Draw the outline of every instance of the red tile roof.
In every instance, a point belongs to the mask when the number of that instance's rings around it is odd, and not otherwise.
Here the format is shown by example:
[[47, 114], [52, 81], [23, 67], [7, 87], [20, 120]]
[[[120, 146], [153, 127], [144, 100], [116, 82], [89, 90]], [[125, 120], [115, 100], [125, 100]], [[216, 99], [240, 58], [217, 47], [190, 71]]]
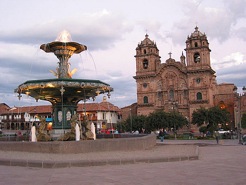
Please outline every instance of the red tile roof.
[[[7, 107], [0, 109], [0, 114], [6, 114], [15, 113], [15, 114], [22, 113], [26, 113], [24, 112], [31, 113], [35, 113], [39, 114], [44, 113], [52, 113], [52, 105], [41, 105], [39, 106], [33, 106], [19, 107], [15, 107], [11, 108], [7, 106]], [[116, 112], [120, 113], [121, 111], [121, 109], [111, 103], [107, 102], [102, 102], [100, 103], [79, 103], [78, 105], [77, 112], [81, 112], [84, 111], [84, 105], [87, 112], [106, 111]]]

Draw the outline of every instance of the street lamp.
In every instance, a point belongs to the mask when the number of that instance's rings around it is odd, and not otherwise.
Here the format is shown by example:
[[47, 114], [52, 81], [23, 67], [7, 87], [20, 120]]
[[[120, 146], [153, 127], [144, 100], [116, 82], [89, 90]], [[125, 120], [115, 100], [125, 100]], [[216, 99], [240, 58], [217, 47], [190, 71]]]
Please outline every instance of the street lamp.
[[64, 113], [63, 110], [64, 112], [63, 107], [63, 102], [64, 104], [63, 99], [63, 97], [65, 90], [63, 86], [62, 85], [60, 90], [61, 94], [61, 98], [62, 108], [61, 106], [62, 110], [62, 131], [65, 135], [64, 130], [64, 125], [63, 127], [64, 122], [63, 117], [64, 117]]
[[130, 109], [130, 130], [132, 134], [132, 118], [131, 107]]
[[242, 142], [241, 137], [241, 97], [239, 94], [239, 120], [238, 127], [239, 131], [238, 129], [239, 140], [239, 144], [243, 143]]
[[[172, 108], [173, 113], [176, 112], [177, 106], [178, 106], [178, 102], [177, 101], [173, 101], [171, 102]], [[174, 120], [174, 131], [175, 141], [176, 139], [176, 123]]]
[[[242, 117], [241, 110], [241, 101], [242, 95], [241, 96], [238, 92], [237, 94], [237, 89], [235, 86], [234, 91], [236, 96], [236, 100], [237, 104], [236, 103], [237, 108], [236, 112], [237, 114], [235, 118], [235, 122], [237, 123], [238, 129], [238, 134], [239, 144], [242, 144], [241, 127], [241, 121]], [[244, 93], [243, 94], [244, 95], [246, 91], [246, 89], [244, 86], [242, 89]]]

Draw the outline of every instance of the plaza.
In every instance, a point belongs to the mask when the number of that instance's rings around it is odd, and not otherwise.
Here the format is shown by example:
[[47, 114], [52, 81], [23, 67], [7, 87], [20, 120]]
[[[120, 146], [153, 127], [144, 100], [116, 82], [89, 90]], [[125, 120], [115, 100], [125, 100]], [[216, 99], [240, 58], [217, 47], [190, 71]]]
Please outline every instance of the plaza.
[[[217, 145], [215, 140], [185, 140], [181, 141], [177, 140], [165, 140], [163, 144], [157, 141], [158, 153], [152, 150], [141, 151], [141, 156], [136, 151], [124, 152], [120, 156], [118, 152], [105, 152], [101, 159], [106, 156], [109, 157], [129, 159], [146, 156], [153, 159], [159, 156], [160, 151], [166, 147], [177, 146], [185, 154], [184, 148], [187, 146], [197, 146], [199, 150], [198, 159], [190, 160], [177, 160], [166, 162], [154, 162], [150, 163], [145, 161], [137, 163], [131, 162], [123, 164], [105, 165], [99, 163], [92, 166], [76, 167], [42, 168], [32, 167], [10, 166], [0, 165], [0, 184], [35, 184], [39, 185], [48, 184], [118, 184], [188, 184], [224, 184], [222, 185], [236, 184], [240, 185], [245, 183], [246, 180], [245, 175], [246, 164], [245, 151], [245, 145], [238, 145], [238, 140], [223, 140]], [[168, 150], [173, 156], [177, 151]], [[64, 159], [70, 155], [63, 155]], [[0, 155], [3, 159], [3, 152]], [[50, 154], [46, 154], [48, 159]], [[11, 154], [7, 157], [10, 158]]]

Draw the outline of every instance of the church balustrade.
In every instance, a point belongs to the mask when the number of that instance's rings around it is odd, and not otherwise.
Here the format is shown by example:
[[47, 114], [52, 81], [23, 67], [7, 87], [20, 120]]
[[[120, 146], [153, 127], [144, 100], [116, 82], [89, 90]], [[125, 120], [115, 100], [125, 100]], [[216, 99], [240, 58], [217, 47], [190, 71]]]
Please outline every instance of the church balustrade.
[[192, 100], [194, 101], [189, 101], [190, 104], [205, 104], [206, 102], [206, 104], [210, 102], [207, 100]]

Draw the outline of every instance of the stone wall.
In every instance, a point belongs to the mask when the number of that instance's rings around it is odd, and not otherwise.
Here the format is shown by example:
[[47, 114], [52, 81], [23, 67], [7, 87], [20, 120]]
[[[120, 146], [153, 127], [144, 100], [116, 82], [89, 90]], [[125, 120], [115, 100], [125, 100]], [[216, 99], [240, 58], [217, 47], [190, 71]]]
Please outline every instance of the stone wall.
[[105, 139], [89, 140], [77, 141], [65, 141], [43, 142], [10, 142], [4, 141], [0, 142], [0, 151], [19, 151], [23, 152], [46, 153], [59, 153], [63, 154], [74, 153], [74, 154], [79, 153], [83, 153], [109, 151], [127, 151], [140, 150], [144, 150], [152, 148], [156, 145], [156, 135], [152, 134], [139, 137], [123, 138]]

